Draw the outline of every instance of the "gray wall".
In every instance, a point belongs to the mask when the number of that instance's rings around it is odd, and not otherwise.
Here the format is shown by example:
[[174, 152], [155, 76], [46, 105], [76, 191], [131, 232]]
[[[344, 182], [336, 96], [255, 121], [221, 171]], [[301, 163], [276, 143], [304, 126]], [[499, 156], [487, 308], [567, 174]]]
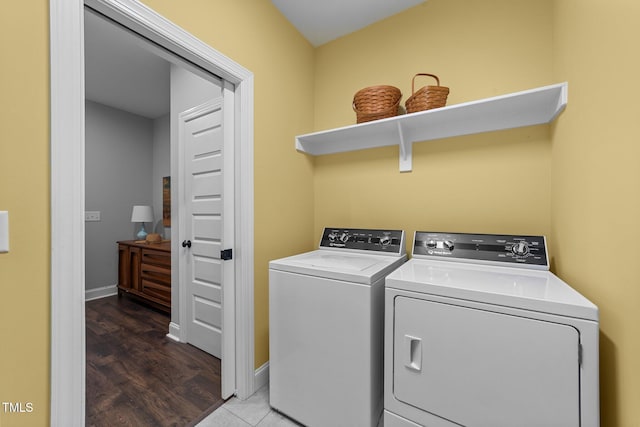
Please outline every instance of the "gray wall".
[[[132, 206], [138, 204], [152, 205], [154, 210], [154, 224], [146, 224], [147, 232], [159, 232], [166, 240], [171, 238], [171, 229], [162, 227], [162, 177], [171, 175], [171, 156], [176, 155], [178, 114], [211, 99], [221, 96], [221, 87], [179, 67], [172, 66], [171, 81], [171, 114], [153, 120], [86, 100], [86, 166], [85, 175], [86, 211], [101, 211], [101, 222], [85, 222], [86, 241], [85, 262], [86, 277], [85, 288], [89, 290], [115, 285], [117, 281], [118, 255], [116, 241], [121, 240], [133, 240], [140, 225], [130, 222]], [[172, 297], [176, 324], [178, 314], [178, 287], [172, 287]], [[177, 283], [177, 267], [172, 280]], [[172, 181], [172, 194], [178, 183]], [[175, 216], [172, 220], [175, 228], [176, 220]]]
[[[85, 222], [86, 242], [85, 260], [86, 278], [85, 285], [86, 289], [94, 289], [117, 284], [118, 259], [117, 240], [133, 240], [140, 224], [130, 223], [133, 204], [153, 205], [154, 179], [154, 121], [93, 102], [86, 101], [86, 134], [85, 207], [87, 211], [101, 211], [101, 222]], [[154, 212], [154, 218], [161, 218], [161, 213]], [[167, 163], [165, 170], [169, 169], [169, 159], [164, 159]], [[163, 138], [157, 137], [158, 147]], [[147, 224], [147, 231], [151, 230], [152, 224]], [[169, 152], [169, 146], [163, 149]], [[168, 136], [163, 139], [168, 143]], [[158, 171], [163, 169], [158, 165]]]

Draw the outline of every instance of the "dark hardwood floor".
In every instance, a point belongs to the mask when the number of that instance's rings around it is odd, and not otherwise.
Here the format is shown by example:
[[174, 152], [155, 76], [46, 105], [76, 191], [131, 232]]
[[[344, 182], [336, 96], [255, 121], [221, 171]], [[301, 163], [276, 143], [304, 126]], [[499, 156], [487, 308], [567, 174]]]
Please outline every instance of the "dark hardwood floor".
[[166, 337], [170, 320], [168, 315], [148, 307], [126, 297], [114, 296], [86, 302], [86, 426], [191, 426], [223, 403], [220, 393], [220, 360], [190, 345], [176, 342]]

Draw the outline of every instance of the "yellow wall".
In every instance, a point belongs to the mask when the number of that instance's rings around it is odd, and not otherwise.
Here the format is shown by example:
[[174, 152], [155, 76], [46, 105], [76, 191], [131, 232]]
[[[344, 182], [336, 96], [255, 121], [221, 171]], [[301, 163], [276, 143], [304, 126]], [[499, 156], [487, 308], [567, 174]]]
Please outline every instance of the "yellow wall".
[[[315, 161], [315, 232], [328, 225], [403, 228], [411, 240], [414, 230], [441, 230], [477, 232], [547, 234], [550, 229], [550, 128], [546, 125], [516, 130], [419, 143], [413, 146], [413, 172], [398, 173], [398, 147], [391, 147], [318, 157]], [[415, 73], [426, 72], [439, 75], [442, 85], [450, 87], [449, 105], [555, 83], [552, 73], [552, 16], [551, 1], [529, 1], [495, 0], [478, 2], [461, 0], [431, 0], [423, 4], [317, 49], [315, 128], [319, 130], [356, 123], [351, 106], [353, 93], [368, 85], [391, 84], [403, 91], [403, 103], [411, 94], [411, 79]], [[416, 79], [416, 88], [435, 82], [425, 77]]]
[[555, 126], [552, 145], [552, 245], [557, 273], [600, 307], [600, 369], [602, 426], [640, 426], [640, 309], [640, 272], [635, 242], [640, 241], [640, 123], [637, 96], [640, 92], [640, 56], [635, 53], [634, 43], [640, 39], [640, 3], [633, 0], [565, 0], [554, 2], [554, 75], [556, 79], [569, 81], [569, 100], [567, 108]]
[[[633, 42], [640, 39], [640, 5], [634, 0], [485, 0], [434, 0], [314, 50], [267, 1], [176, 2], [172, 0], [145, 0], [146, 4], [255, 73], [255, 226], [256, 368], [268, 360], [267, 260], [311, 249], [323, 225], [403, 228], [410, 234], [417, 229], [545, 234], [550, 238], [554, 270], [601, 308], [601, 405], [603, 426], [633, 426], [638, 423], [640, 394], [640, 342], [638, 338], [640, 287], [632, 243], [638, 240], [640, 211], [639, 127], [635, 99], [640, 87], [640, 65]], [[34, 412], [28, 416], [0, 414], [0, 426], [47, 425], [49, 409], [49, 331], [48, 0], [13, 2], [0, 13], [0, 45], [3, 56], [0, 78], [2, 141], [0, 145], [0, 210], [11, 211], [11, 253], [0, 255], [0, 401], [33, 402]], [[374, 84], [395, 84], [408, 98], [414, 72], [435, 72], [451, 90], [448, 104], [452, 104], [569, 80], [569, 105], [555, 124], [416, 144], [413, 173], [399, 174], [397, 149], [385, 148], [313, 158], [294, 152], [293, 135], [355, 123], [350, 101], [357, 89]], [[281, 229], [298, 238], [281, 240]]]
[[[49, 254], [49, 113], [48, 0], [13, 2], [0, 13], [0, 44], [3, 57], [0, 69], [0, 122], [2, 133], [0, 148], [0, 210], [10, 210], [11, 252], [0, 257], [0, 402], [32, 402], [34, 410], [30, 414], [5, 415], [0, 403], [0, 426], [46, 426], [49, 418], [49, 333], [50, 329]], [[310, 249], [313, 244], [312, 162], [294, 151], [294, 136], [312, 127], [313, 71], [314, 50], [279, 13], [270, 1], [221, 1], [217, 2], [149, 0], [146, 4], [254, 73], [255, 93], [255, 340], [256, 347], [255, 364], [258, 368], [268, 360], [268, 287], [267, 268], [268, 260]], [[282, 236], [297, 236], [293, 240]]]
[[295, 135], [306, 132], [312, 125], [314, 62], [314, 49], [277, 10], [270, 1], [228, 1], [204, 2], [200, 1], [144, 0], [145, 4], [254, 73], [255, 128], [254, 151], [255, 175], [254, 183], [255, 205], [255, 368], [259, 367], [268, 360], [268, 261], [277, 258], [311, 249], [313, 241], [312, 161], [297, 154], [294, 148]]
[[411, 94], [410, 80], [414, 72], [431, 72], [440, 75], [443, 85], [450, 87], [449, 105], [562, 81], [569, 81], [569, 101], [567, 109], [552, 126], [542, 126], [414, 144], [413, 173], [399, 174], [397, 148], [384, 148], [318, 157], [315, 161], [315, 234], [326, 225], [404, 228], [410, 236], [415, 229], [546, 234], [551, 245], [552, 270], [599, 306], [601, 319], [601, 425], [628, 427], [640, 425], [640, 343], [639, 326], [640, 278], [633, 242], [640, 240], [640, 166], [640, 125], [635, 95], [640, 92], [640, 57], [634, 53], [634, 40], [640, 40], [640, 3], [632, 0], [503, 1], [433, 0], [317, 49], [315, 131], [355, 123], [351, 102], [354, 92], [365, 86], [390, 83], [404, 91], [403, 101]]
[[10, 253], [0, 255], [0, 402], [32, 402], [34, 412], [14, 415], [4, 414], [4, 405], [0, 405], [0, 425], [4, 427], [12, 425], [46, 425], [49, 413], [49, 241], [49, 200], [48, 101], [48, 1], [13, 2], [11, 8], [4, 7], [0, 17], [0, 51], [2, 55], [0, 70], [0, 209], [10, 211]]

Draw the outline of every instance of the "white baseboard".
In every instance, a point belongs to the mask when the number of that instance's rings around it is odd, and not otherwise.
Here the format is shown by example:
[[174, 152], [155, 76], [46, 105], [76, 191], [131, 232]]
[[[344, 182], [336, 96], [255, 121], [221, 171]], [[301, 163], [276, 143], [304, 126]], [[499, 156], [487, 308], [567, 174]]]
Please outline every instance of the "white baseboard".
[[85, 301], [89, 301], [110, 296], [117, 295], [117, 286], [115, 283], [114, 285], [106, 286], [98, 288], [85, 290]]
[[169, 332], [166, 336], [171, 339], [177, 342], [180, 342], [180, 326], [174, 322], [170, 322], [169, 327]]
[[254, 390], [257, 391], [269, 383], [269, 362], [267, 361], [261, 366], [255, 370], [254, 385]]

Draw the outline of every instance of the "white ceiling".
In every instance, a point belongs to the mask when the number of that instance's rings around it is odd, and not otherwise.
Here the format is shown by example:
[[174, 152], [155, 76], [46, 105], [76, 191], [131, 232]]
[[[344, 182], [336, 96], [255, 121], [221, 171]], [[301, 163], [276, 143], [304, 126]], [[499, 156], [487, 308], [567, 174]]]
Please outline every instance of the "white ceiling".
[[[146, 49], [144, 41], [87, 10], [85, 14], [85, 95], [87, 99], [152, 119], [168, 114], [170, 106], [170, 63]], [[426, 1], [418, 0], [271, 0], [280, 11], [313, 46], [318, 46], [358, 30], [364, 27]]]
[[85, 12], [85, 97], [90, 100], [152, 119], [168, 114], [170, 106], [170, 63], [146, 49], [142, 40], [110, 22], [89, 12]]
[[316, 47], [345, 35], [356, 31], [376, 22], [427, 1], [425, 0], [293, 0], [270, 0], [312, 45]]

